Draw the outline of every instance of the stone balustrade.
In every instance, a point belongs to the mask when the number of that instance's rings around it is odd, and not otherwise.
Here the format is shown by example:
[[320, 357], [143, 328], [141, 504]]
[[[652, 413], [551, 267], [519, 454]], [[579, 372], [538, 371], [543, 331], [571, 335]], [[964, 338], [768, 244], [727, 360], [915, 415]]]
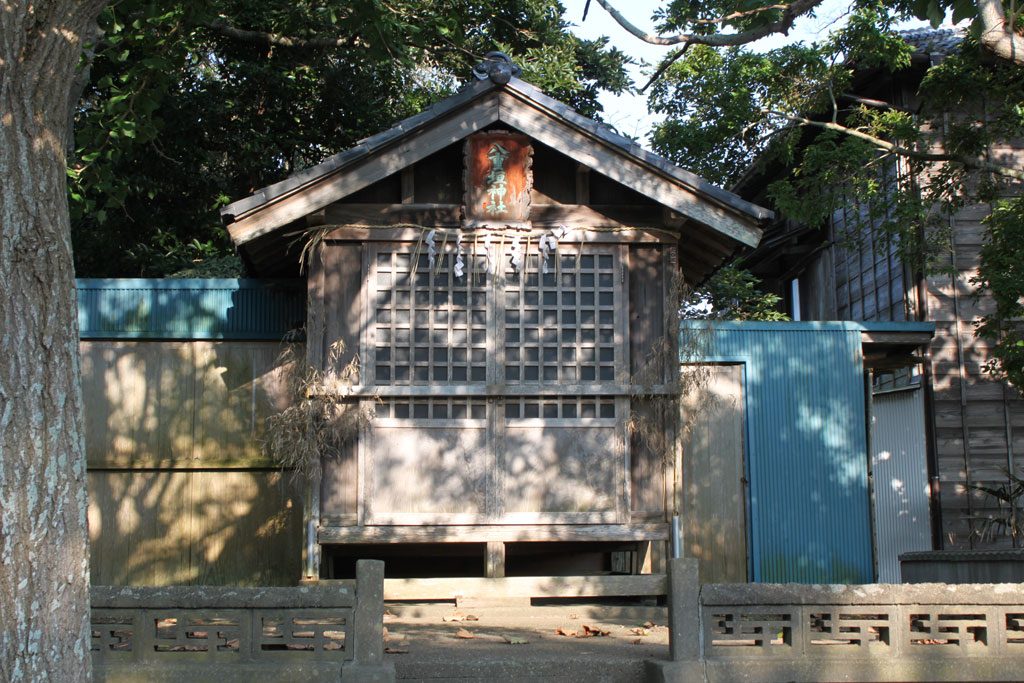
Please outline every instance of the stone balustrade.
[[1024, 584], [972, 584], [844, 585], [698, 584], [696, 563], [686, 558], [671, 562], [670, 588], [671, 663], [651, 663], [650, 672], [655, 681], [809, 681], [832, 680], [884, 681], [943, 681], [1024, 680]]
[[333, 582], [330, 586], [313, 586], [270, 588], [237, 588], [186, 586], [156, 588], [99, 586], [92, 589], [92, 656], [96, 681], [213, 681], [222, 682], [263, 680], [354, 681], [394, 681], [394, 670], [383, 661], [383, 562], [362, 559], [357, 564], [356, 581]]

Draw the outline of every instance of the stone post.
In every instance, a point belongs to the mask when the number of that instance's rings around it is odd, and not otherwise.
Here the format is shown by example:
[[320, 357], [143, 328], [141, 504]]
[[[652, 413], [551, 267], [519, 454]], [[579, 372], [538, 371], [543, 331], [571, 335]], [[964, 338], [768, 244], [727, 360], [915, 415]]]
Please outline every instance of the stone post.
[[701, 654], [700, 637], [700, 586], [697, 559], [683, 557], [668, 560], [668, 587], [670, 646], [670, 661], [649, 661], [647, 665], [647, 680], [660, 682], [693, 682], [706, 680]]
[[383, 599], [384, 563], [378, 560], [358, 560], [356, 564], [356, 604], [352, 625], [349, 633], [353, 640], [353, 661], [343, 666], [342, 681], [365, 681], [369, 683], [392, 683], [396, 678], [393, 664], [384, 662], [383, 623], [384, 604]]

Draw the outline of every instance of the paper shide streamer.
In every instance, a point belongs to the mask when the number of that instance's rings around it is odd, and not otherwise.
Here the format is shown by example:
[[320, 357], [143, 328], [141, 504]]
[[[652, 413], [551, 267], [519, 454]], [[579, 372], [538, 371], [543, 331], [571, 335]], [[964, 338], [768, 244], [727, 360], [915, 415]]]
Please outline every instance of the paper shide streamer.
[[550, 234], [546, 234], [541, 236], [538, 243], [542, 258], [542, 274], [549, 274], [549, 255], [557, 250], [559, 240], [567, 234], [567, 230], [563, 225], [551, 230]]
[[454, 277], [457, 279], [461, 279], [464, 275], [464, 269], [465, 265], [464, 258], [463, 235], [461, 230], [457, 232], [456, 243], [456, 258], [454, 266]]

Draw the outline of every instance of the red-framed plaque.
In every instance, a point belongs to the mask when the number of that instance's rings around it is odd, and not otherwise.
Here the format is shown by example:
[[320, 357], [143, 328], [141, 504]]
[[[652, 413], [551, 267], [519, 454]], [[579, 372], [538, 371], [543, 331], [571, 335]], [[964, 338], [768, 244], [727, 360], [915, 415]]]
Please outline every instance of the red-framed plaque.
[[532, 159], [533, 149], [529, 138], [525, 135], [500, 131], [491, 131], [470, 136], [465, 143], [465, 169], [464, 174], [466, 227], [523, 225], [528, 224], [532, 186]]

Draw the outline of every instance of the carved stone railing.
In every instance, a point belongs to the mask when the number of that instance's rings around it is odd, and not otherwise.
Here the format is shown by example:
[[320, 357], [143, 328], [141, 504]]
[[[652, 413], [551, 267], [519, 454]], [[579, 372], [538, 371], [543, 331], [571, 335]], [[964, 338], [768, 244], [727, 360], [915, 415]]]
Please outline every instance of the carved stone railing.
[[823, 680], [918, 681], [1024, 680], [1024, 584], [938, 584], [829, 586], [749, 584], [699, 584], [694, 560], [672, 560], [670, 579], [671, 662], [650, 665], [653, 680], [758, 681], [818, 681]]
[[357, 563], [357, 580], [322, 586], [267, 588], [236, 588], [188, 586], [157, 588], [121, 587], [92, 587], [92, 656], [96, 681], [230, 681], [283, 680], [324, 681], [394, 681], [394, 669], [383, 661], [383, 562], [362, 560]]

